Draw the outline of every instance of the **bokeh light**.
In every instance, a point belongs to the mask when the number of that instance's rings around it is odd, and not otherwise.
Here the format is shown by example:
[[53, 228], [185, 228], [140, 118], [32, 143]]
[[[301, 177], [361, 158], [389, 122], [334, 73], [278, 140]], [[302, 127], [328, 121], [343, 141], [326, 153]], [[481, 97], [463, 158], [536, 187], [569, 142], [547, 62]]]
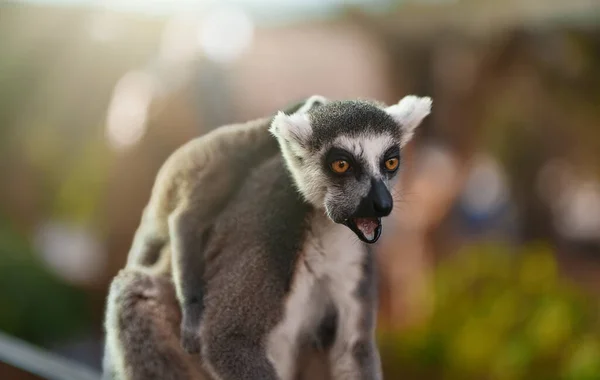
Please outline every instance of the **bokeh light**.
[[125, 149], [135, 144], [142, 138], [146, 131], [149, 107], [153, 96], [153, 82], [151, 76], [141, 71], [133, 71], [124, 75], [115, 86], [112, 98], [108, 110], [106, 128], [106, 135], [111, 146], [116, 149]]
[[199, 42], [207, 56], [214, 61], [221, 63], [229, 63], [240, 57], [249, 47], [253, 39], [254, 27], [251, 17], [241, 8], [230, 6], [222, 6], [209, 10], [203, 17], [198, 35]]
[[86, 285], [94, 284], [101, 278], [105, 265], [106, 255], [99, 241], [90, 230], [80, 226], [53, 221], [48, 221], [40, 226], [35, 236], [36, 247], [46, 265], [57, 275], [70, 283], [77, 285]]
[[490, 214], [494, 212], [508, 201], [508, 186], [504, 177], [501, 166], [492, 157], [485, 155], [478, 155], [473, 160], [473, 166], [465, 185], [465, 188], [461, 197], [462, 204], [469, 213], [480, 216]]

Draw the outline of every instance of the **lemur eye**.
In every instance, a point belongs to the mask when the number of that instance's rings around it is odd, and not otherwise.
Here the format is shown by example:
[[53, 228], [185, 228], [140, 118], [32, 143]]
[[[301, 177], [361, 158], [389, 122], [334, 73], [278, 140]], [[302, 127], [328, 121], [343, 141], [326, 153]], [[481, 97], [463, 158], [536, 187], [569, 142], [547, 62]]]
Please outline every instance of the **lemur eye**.
[[331, 168], [334, 172], [339, 173], [344, 173], [350, 168], [350, 164], [347, 161], [343, 160], [337, 160], [331, 163]]
[[399, 164], [399, 159], [396, 157], [392, 158], [391, 158], [385, 161], [385, 166], [387, 170], [392, 171], [396, 170]]

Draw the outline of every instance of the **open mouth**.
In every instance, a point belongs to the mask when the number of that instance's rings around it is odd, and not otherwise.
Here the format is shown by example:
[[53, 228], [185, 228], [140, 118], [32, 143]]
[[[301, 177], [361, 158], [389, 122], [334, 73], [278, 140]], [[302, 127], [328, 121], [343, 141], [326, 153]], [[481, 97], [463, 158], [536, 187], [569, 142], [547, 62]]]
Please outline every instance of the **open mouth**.
[[344, 224], [350, 228], [363, 242], [371, 244], [376, 242], [379, 238], [381, 234], [381, 218], [351, 218], [346, 220]]

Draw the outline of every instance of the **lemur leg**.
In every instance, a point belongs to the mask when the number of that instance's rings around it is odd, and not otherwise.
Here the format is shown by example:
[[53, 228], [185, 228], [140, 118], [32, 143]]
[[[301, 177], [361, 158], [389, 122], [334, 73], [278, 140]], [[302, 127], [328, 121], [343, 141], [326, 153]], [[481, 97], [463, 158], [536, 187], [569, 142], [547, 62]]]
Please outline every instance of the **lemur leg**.
[[177, 297], [182, 311], [181, 332], [181, 343], [185, 351], [189, 353], [200, 353], [201, 347], [200, 326], [204, 308], [204, 275], [203, 234], [206, 230], [201, 227], [206, 221], [199, 219], [200, 215], [192, 206], [183, 211], [174, 213], [169, 219], [169, 231], [171, 238], [172, 260], [172, 273]]
[[144, 380], [151, 379], [174, 380], [205, 380], [209, 378], [202, 369], [200, 362], [184, 352], [180, 345], [178, 336], [180, 315], [172, 284], [168, 278], [161, 276], [155, 276], [141, 271], [124, 269], [115, 278], [110, 287], [105, 321], [106, 341], [103, 376], [104, 380]]

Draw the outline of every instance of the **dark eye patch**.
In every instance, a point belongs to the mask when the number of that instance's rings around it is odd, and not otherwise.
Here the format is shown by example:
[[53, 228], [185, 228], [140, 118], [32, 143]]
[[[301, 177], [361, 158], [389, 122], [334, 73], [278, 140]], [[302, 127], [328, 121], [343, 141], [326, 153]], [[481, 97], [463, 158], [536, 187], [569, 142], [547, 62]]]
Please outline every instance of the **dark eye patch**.
[[384, 162], [391, 158], [399, 158], [400, 156], [400, 151], [399, 147], [395, 145], [391, 147], [386, 150], [383, 156], [382, 162]]
[[336, 147], [332, 147], [328, 152], [326, 155], [326, 161], [329, 163], [333, 162], [337, 160], [344, 160], [350, 162], [351, 164], [355, 162], [356, 161], [354, 157], [351, 153], [344, 149]]
[[[399, 146], [395, 145], [387, 149], [383, 155], [381, 161], [380, 165], [382, 173], [386, 174], [389, 177], [393, 176], [398, 170], [401, 159], [400, 154], [400, 150]], [[386, 162], [393, 158], [398, 159], [398, 165], [395, 170], [390, 171], [386, 166]]]
[[328, 172], [337, 177], [340, 177], [340, 174], [332, 173], [330, 167], [331, 164], [336, 161], [341, 160], [347, 161], [350, 165], [350, 169], [346, 172], [341, 174], [342, 176], [347, 175], [354, 175], [359, 176], [362, 170], [358, 159], [354, 155], [348, 151], [342, 148], [337, 147], [333, 147], [325, 154], [324, 165]]

